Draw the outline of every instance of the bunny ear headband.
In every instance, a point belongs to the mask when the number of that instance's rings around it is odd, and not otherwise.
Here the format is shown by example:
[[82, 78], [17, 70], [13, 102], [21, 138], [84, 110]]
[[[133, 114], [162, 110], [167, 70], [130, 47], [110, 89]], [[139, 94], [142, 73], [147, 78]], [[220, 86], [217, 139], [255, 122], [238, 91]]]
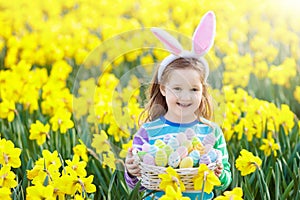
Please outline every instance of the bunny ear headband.
[[207, 63], [203, 56], [207, 53], [212, 46], [214, 41], [216, 25], [215, 15], [212, 11], [208, 11], [203, 17], [200, 23], [196, 29], [193, 35], [192, 42], [192, 50], [190, 51], [184, 50], [182, 46], [177, 39], [165, 31], [159, 28], [152, 28], [151, 30], [156, 37], [163, 43], [166, 48], [171, 54], [164, 59], [161, 63], [158, 70], [158, 80], [161, 81], [161, 77], [163, 72], [168, 65], [173, 61], [179, 58], [194, 58], [200, 61], [204, 65], [205, 69], [205, 82], [206, 82], [209, 72], [208, 64]]

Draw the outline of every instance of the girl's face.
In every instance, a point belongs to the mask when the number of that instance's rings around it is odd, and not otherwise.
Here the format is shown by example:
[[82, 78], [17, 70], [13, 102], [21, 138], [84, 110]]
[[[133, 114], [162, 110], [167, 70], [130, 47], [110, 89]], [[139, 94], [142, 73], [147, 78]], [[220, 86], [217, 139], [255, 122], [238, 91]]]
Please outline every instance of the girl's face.
[[188, 123], [194, 121], [197, 117], [196, 113], [199, 108], [201, 102], [202, 94], [202, 84], [200, 80], [200, 76], [199, 72], [193, 69], [177, 69], [170, 72], [168, 79], [165, 84], [166, 85], [161, 85], [160, 90], [163, 96], [165, 96], [168, 109], [167, 113], [165, 114], [165, 118], [173, 122], [182, 123]]

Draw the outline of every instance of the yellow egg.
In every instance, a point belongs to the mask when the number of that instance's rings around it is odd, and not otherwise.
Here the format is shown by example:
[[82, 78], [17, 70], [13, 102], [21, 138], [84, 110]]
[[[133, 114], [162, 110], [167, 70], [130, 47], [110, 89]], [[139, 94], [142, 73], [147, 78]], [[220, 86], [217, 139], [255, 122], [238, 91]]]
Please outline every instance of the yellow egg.
[[198, 143], [198, 144], [194, 146], [194, 150], [198, 150], [201, 156], [202, 155], [206, 153], [206, 148], [201, 144], [203, 143]]
[[156, 146], [161, 149], [165, 147], [166, 146], [165, 142], [164, 142], [161, 140], [156, 140], [154, 144]]
[[185, 159], [184, 157], [180, 163], [180, 166], [178, 167], [183, 168], [192, 168], [193, 166], [193, 159], [190, 157], [185, 157]]
[[158, 166], [164, 166], [162, 167], [166, 166], [168, 161], [166, 152], [163, 150], [161, 149], [157, 151], [155, 155], [155, 164]]

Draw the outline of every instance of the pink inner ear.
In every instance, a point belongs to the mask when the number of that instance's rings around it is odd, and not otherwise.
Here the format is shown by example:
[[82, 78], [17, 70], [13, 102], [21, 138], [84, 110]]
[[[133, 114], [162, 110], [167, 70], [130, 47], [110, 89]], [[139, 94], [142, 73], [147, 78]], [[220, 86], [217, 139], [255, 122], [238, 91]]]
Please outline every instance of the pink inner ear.
[[208, 50], [213, 42], [214, 32], [214, 18], [212, 13], [208, 13], [208, 14], [206, 17], [200, 24], [197, 28], [196, 32], [193, 39], [194, 39], [193, 44], [194, 42], [194, 49], [195, 53], [200, 54], [201, 54]]
[[172, 50], [170, 51], [176, 55], [179, 55], [181, 52], [181, 50], [177, 48], [175, 47], [177, 46], [175, 46], [163, 37], [161, 36], [155, 32], [153, 32], [156, 36], [160, 40], [166, 45], [168, 50]]

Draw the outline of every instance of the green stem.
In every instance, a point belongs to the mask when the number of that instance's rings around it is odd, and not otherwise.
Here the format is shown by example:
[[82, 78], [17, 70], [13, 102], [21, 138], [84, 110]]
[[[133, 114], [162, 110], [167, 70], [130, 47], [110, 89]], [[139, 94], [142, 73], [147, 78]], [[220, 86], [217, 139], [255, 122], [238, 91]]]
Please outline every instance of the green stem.
[[262, 183], [263, 183], [263, 188], [264, 186], [267, 197], [267, 200], [270, 200], [271, 199], [270, 196], [268, 187], [264, 179], [264, 175], [262, 170], [260, 169], [262, 168], [258, 168], [259, 174], [260, 176], [259, 177]]
[[206, 182], [207, 177], [207, 173], [205, 170], [204, 174], [203, 183], [201, 191], [201, 196], [200, 200], [203, 200], [204, 196], [204, 190]]

